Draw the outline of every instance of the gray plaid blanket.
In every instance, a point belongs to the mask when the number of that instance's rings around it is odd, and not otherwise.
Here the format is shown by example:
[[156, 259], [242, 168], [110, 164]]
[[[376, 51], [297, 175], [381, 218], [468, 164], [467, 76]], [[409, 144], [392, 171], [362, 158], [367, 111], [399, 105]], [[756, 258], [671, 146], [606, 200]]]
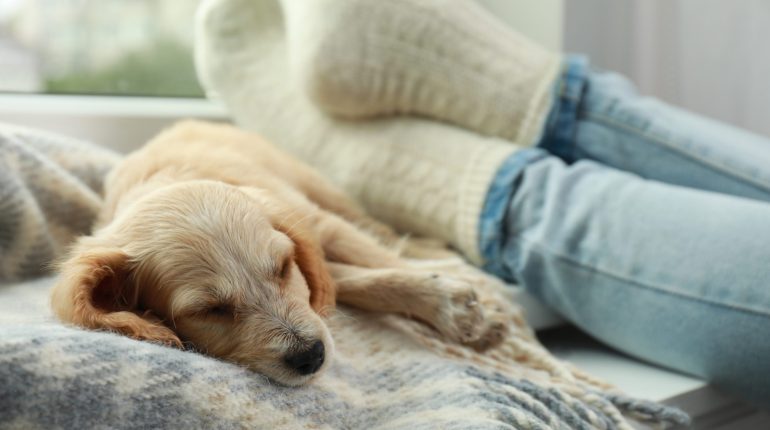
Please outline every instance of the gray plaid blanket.
[[[54, 278], [21, 279], [44, 276], [50, 261], [60, 255], [74, 236], [87, 232], [100, 204], [99, 192], [103, 175], [119, 158], [113, 153], [65, 138], [16, 128], [0, 127], [0, 278], [5, 284], [0, 287], [0, 428], [80, 429], [85, 428], [167, 428], [462, 429], [630, 429], [637, 421], [656, 428], [688, 422], [683, 413], [652, 403], [628, 398], [553, 357], [537, 343], [515, 307], [511, 308], [512, 335], [498, 348], [483, 354], [440, 340], [427, 326], [396, 316], [366, 313], [343, 307], [328, 321], [338, 349], [331, 368], [311, 385], [299, 388], [278, 387], [263, 377], [238, 366], [187, 351], [182, 351], [102, 332], [88, 332], [55, 322], [48, 308], [48, 291]], [[505, 288], [490, 277], [489, 290]]]

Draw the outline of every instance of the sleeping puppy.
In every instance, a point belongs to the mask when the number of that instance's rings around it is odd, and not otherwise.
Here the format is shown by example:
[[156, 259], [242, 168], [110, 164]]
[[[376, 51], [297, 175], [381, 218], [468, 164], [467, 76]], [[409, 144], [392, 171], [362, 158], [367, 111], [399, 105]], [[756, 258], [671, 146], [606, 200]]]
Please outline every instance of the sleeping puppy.
[[105, 204], [93, 235], [80, 238], [60, 267], [61, 275], [52, 293], [52, 307], [61, 320], [87, 328], [111, 330], [135, 338], [182, 347], [183, 342], [206, 354], [242, 364], [284, 385], [302, 385], [325, 369], [333, 352], [333, 340], [322, 318], [334, 309], [336, 300], [368, 310], [402, 313], [424, 321], [452, 340], [484, 347], [501, 340], [504, 326], [491, 324], [468, 281], [413, 268], [379, 240], [392, 241], [398, 237], [387, 227], [373, 220], [315, 171], [257, 137], [226, 125], [186, 122], [174, 126], [125, 159], [106, 179]]

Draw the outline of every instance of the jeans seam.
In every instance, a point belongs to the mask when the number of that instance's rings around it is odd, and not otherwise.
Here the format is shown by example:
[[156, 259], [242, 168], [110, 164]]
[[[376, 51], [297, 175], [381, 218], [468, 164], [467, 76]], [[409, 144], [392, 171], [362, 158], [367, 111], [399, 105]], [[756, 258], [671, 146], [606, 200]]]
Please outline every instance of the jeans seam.
[[730, 166], [719, 165], [707, 159], [680, 149], [664, 138], [639, 129], [629, 125], [621, 123], [609, 116], [594, 112], [584, 112], [585, 117], [611, 127], [614, 127], [620, 131], [636, 135], [640, 135], [655, 142], [661, 144], [661, 147], [690, 159], [702, 165], [716, 169], [721, 173], [747, 182], [753, 186], [770, 193], [770, 186], [729, 167]]
[[719, 302], [710, 300], [673, 290], [649, 283], [644, 283], [610, 271], [603, 268], [595, 267], [555, 251], [537, 242], [528, 240], [518, 234], [510, 238], [515, 242], [532, 245], [534, 248], [538, 248], [563, 261], [582, 270], [599, 273], [626, 282], [638, 288], [649, 290], [675, 296], [708, 304], [713, 306], [722, 307], [745, 313], [753, 314], [770, 319], [770, 313], [761, 310], [749, 308], [744, 306]]

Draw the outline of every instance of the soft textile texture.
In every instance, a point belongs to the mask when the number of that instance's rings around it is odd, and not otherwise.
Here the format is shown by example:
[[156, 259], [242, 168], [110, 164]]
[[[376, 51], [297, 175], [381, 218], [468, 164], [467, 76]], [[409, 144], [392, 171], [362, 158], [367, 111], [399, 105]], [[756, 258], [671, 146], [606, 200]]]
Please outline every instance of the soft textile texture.
[[46, 429], [63, 428], [235, 428], [266, 429], [295, 428], [340, 429], [386, 428], [399, 429], [472, 429], [535, 428], [546, 429], [631, 428], [621, 420], [616, 404], [662, 419], [683, 419], [677, 412], [614, 395], [598, 393], [594, 388], [553, 388], [546, 375], [518, 364], [498, 368], [476, 362], [471, 357], [460, 359], [453, 352], [436, 353], [440, 349], [411, 324], [392, 316], [367, 315], [346, 309], [334, 317], [331, 324], [338, 350], [332, 366], [318, 381], [304, 388], [283, 388], [270, 383], [264, 377], [234, 365], [189, 352], [184, 352], [110, 334], [67, 328], [49, 319], [47, 308], [47, 293], [52, 280], [44, 280], [0, 288], [0, 428]]
[[239, 125], [258, 132], [320, 170], [366, 207], [369, 213], [403, 231], [442, 239], [452, 244], [474, 262], [481, 263], [478, 247], [478, 221], [489, 184], [503, 161], [518, 147], [499, 138], [488, 137], [440, 122], [417, 118], [402, 117], [370, 121], [348, 121], [332, 118], [318, 109], [292, 80], [291, 51], [288, 40], [302, 36], [291, 33], [292, 26], [285, 28], [281, 5], [275, 0], [216, 0], [203, 3], [198, 15], [196, 50], [196, 60], [203, 84], [211, 96], [223, 100]]
[[367, 117], [391, 114], [418, 114], [453, 123], [481, 133], [500, 137], [524, 145], [535, 144], [550, 105], [551, 91], [560, 65], [559, 56], [549, 52], [498, 21], [474, 1], [420, 0], [316, 0], [307, 2], [283, 1], [288, 29], [293, 78], [321, 108], [335, 114], [351, 117]]
[[39, 274], [47, 268], [40, 266], [47, 263], [77, 236], [88, 232], [101, 202], [99, 195], [104, 175], [119, 160], [116, 154], [72, 139], [13, 126], [0, 124], [0, 279], [21, 279]]
[[[352, 428], [561, 428], [629, 428], [628, 417], [647, 419], [656, 424], [687, 421], [682, 413], [655, 404], [629, 399], [550, 356], [534, 339], [517, 310], [499, 295], [503, 287], [492, 279], [480, 286], [497, 297], [498, 306], [510, 307], [512, 334], [500, 347], [484, 354], [442, 341], [427, 327], [394, 315], [368, 314], [344, 307], [329, 320], [337, 351], [329, 370], [307, 388], [283, 388], [248, 370], [191, 352], [180, 351], [111, 334], [66, 327], [53, 320], [48, 309], [48, 293], [53, 279], [0, 286], [0, 428], [306, 428], [329, 429]], [[79, 189], [98, 189], [104, 171], [115, 162], [115, 156], [87, 145], [24, 131], [10, 133], [19, 148], [37, 147], [37, 163], [10, 163], [19, 157], [13, 150], [1, 153], [5, 163], [16, 165], [3, 182], [17, 184], [32, 176], [60, 184], [57, 192], [34, 194], [28, 199], [16, 198], [29, 192], [18, 185], [3, 194], [16, 210], [1, 212], [0, 227], [13, 232], [18, 212], [34, 214], [35, 208], [56, 205]], [[93, 219], [99, 205], [98, 194], [84, 193], [82, 198], [95, 203], [87, 210], [70, 212], [52, 222], [41, 222], [41, 233], [56, 225], [76, 232], [84, 219]], [[23, 261], [40, 272], [61, 249], [61, 245], [51, 251]], [[18, 235], [6, 242], [16, 249], [24, 249], [28, 239]], [[81, 171], [92, 171], [92, 175], [76, 176]], [[4, 272], [0, 280], [8, 281], [9, 275]], [[46, 146], [34, 144], [45, 138]], [[74, 156], [61, 158], [66, 151]]]

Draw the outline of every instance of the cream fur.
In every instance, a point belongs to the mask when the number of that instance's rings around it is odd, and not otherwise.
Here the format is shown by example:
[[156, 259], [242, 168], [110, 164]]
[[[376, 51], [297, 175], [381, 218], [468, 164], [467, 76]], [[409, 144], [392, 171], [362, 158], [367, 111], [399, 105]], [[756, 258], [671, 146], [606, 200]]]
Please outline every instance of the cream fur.
[[307, 350], [319, 339], [325, 347], [324, 368], [334, 351], [331, 334], [321, 317], [330, 313], [336, 299], [365, 309], [407, 314], [430, 324], [448, 338], [483, 349], [501, 342], [505, 326], [497, 322], [494, 312], [485, 312], [472, 286], [474, 279], [462, 279], [412, 267], [379, 240], [392, 243], [399, 239], [387, 226], [377, 223], [309, 167], [255, 136], [229, 126], [187, 121], [166, 131], [123, 161], [107, 178], [105, 203], [95, 234], [81, 239], [61, 267], [62, 275], [53, 292], [53, 307], [60, 319], [89, 328], [114, 330], [132, 337], [181, 347], [185, 343], [205, 353], [245, 365], [289, 386], [306, 383], [324, 367], [304, 376], [286, 364], [288, 355]]

